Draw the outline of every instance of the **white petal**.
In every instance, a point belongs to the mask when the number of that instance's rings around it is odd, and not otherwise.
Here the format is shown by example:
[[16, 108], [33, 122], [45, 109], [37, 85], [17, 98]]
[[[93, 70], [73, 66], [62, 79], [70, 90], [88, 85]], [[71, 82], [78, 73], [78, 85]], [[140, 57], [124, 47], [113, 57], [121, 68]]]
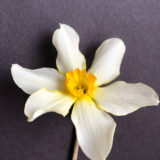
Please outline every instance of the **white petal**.
[[84, 55], [79, 51], [79, 37], [75, 30], [71, 27], [67, 25], [64, 24], [60, 24], [60, 29], [58, 29], [54, 32], [53, 36], [52, 41], [58, 52], [58, 53], [56, 61], [57, 67], [61, 72], [66, 73], [66, 72], [71, 71], [77, 68], [82, 69], [86, 68], [86, 64]]
[[49, 68], [45, 68], [35, 69], [33, 70], [24, 68], [17, 64], [13, 64], [11, 70], [12, 76], [14, 81], [17, 85], [19, 87], [25, 92], [29, 94], [30, 94], [44, 87], [48, 89], [52, 89], [63, 90], [65, 89], [65, 76], [60, 73], [55, 69]]
[[68, 114], [69, 110], [74, 102], [76, 100], [70, 96], [55, 90], [51, 91], [48, 90], [43, 88], [32, 94], [28, 99], [25, 105], [25, 111], [24, 109], [25, 114], [28, 118], [28, 121], [32, 121], [41, 115], [48, 112], [55, 112], [60, 114], [64, 116]]
[[89, 100], [85, 99], [84, 100], [78, 101], [75, 105], [72, 112], [72, 120], [75, 126], [76, 130], [76, 132], [79, 144], [83, 151], [90, 159], [95, 160], [105, 160], [108, 155], [110, 152], [112, 146], [114, 134], [115, 129], [116, 125], [114, 121], [108, 114], [97, 108], [92, 100], [88, 99]]
[[112, 39], [105, 40], [100, 46], [97, 50], [95, 56], [94, 60], [91, 67], [88, 72], [92, 72], [97, 78], [96, 85], [101, 85], [109, 82], [116, 78], [120, 73], [120, 67], [125, 51], [125, 46], [122, 40], [117, 38], [110, 38]]
[[122, 115], [126, 115], [133, 112], [142, 107], [149, 106], [158, 105], [159, 103], [158, 95], [156, 93], [152, 88], [144, 84], [140, 83], [132, 84], [121, 81], [118, 81], [106, 87], [100, 87], [96, 89], [95, 93], [94, 98], [98, 106], [100, 107], [107, 112], [111, 113], [115, 115], [121, 116]]

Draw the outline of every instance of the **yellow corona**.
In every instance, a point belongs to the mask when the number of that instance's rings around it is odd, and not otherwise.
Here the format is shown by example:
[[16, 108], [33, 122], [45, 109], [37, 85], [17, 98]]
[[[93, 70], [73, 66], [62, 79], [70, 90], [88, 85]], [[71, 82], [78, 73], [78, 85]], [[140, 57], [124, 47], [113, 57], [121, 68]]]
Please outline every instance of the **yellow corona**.
[[66, 75], [66, 85], [67, 89], [70, 93], [71, 94], [76, 97], [88, 96], [92, 96], [93, 92], [95, 88], [95, 84], [96, 78], [92, 73], [87, 73], [85, 69], [81, 70], [77, 68], [73, 71], [67, 72]]

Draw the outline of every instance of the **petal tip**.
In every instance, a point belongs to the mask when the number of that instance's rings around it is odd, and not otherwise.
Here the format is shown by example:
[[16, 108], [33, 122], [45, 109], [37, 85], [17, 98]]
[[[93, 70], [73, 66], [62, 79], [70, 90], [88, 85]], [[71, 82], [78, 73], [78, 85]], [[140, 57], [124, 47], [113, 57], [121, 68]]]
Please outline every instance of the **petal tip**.
[[121, 45], [124, 49], [124, 53], [126, 49], [126, 47], [124, 42], [121, 38], [115, 37], [105, 40], [107, 41], [108, 40], [113, 41], [117, 44]]
[[125, 50], [126, 48], [125, 44], [123, 40], [119, 38], [115, 38], [116, 41], [124, 47]]
[[13, 79], [16, 84], [17, 84], [16, 81], [16, 77], [17, 73], [20, 68], [21, 67], [17, 64], [12, 64], [11, 67], [11, 74]]
[[157, 107], [159, 105], [160, 101], [158, 99], [157, 102]]
[[65, 24], [61, 23], [59, 23], [59, 28], [62, 29]]
[[27, 121], [28, 122], [30, 123], [34, 121], [34, 119], [32, 118], [28, 118]]
[[22, 67], [20, 65], [16, 64], [12, 64], [11, 67], [11, 73], [13, 77], [15, 73], [16, 74], [19, 70], [21, 70]]
[[21, 67], [19, 65], [15, 63], [16, 64], [11, 64], [11, 70], [12, 70], [17, 67]]

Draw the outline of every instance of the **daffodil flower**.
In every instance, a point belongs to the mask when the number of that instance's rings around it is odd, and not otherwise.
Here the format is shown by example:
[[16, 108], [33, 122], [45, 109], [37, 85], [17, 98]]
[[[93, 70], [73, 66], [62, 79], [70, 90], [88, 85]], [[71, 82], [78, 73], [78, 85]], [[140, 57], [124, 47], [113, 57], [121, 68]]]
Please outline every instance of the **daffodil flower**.
[[33, 70], [24, 68], [17, 64], [12, 65], [11, 72], [15, 83], [26, 93], [31, 94], [26, 103], [24, 111], [26, 116], [28, 117], [28, 121], [32, 121], [41, 115], [48, 112], [55, 112], [60, 114], [66, 116], [73, 105], [71, 117], [73, 123], [76, 129], [76, 133], [79, 145], [88, 158], [95, 160], [105, 160], [110, 152], [112, 146], [116, 123], [108, 113], [119, 116], [126, 115], [133, 112], [142, 107], [149, 106], [158, 105], [159, 101], [158, 96], [152, 88], [142, 83], [133, 84], [120, 81], [114, 82], [114, 83], [104, 87], [101, 86], [110, 82], [116, 78], [120, 73], [120, 67], [125, 51], [125, 44], [120, 38], [112, 38], [104, 41], [96, 51], [94, 60], [91, 67], [86, 72], [86, 61], [84, 56], [79, 49], [79, 37], [75, 30], [69, 26], [64, 24], [60, 24], [60, 28], [54, 32], [52, 41], [58, 52], [56, 63], [58, 70], [51, 68], [42, 68]]

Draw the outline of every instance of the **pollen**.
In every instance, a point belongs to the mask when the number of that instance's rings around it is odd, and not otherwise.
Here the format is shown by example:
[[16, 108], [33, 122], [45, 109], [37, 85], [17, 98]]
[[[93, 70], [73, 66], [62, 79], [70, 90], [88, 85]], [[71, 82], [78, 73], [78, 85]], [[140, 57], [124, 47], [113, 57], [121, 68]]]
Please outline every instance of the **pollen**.
[[73, 71], [67, 72], [66, 75], [66, 82], [65, 82], [67, 89], [70, 93], [71, 94], [76, 97], [88, 96], [92, 96], [93, 92], [95, 88], [95, 84], [96, 78], [92, 73], [87, 73], [85, 69], [81, 70], [77, 68]]

